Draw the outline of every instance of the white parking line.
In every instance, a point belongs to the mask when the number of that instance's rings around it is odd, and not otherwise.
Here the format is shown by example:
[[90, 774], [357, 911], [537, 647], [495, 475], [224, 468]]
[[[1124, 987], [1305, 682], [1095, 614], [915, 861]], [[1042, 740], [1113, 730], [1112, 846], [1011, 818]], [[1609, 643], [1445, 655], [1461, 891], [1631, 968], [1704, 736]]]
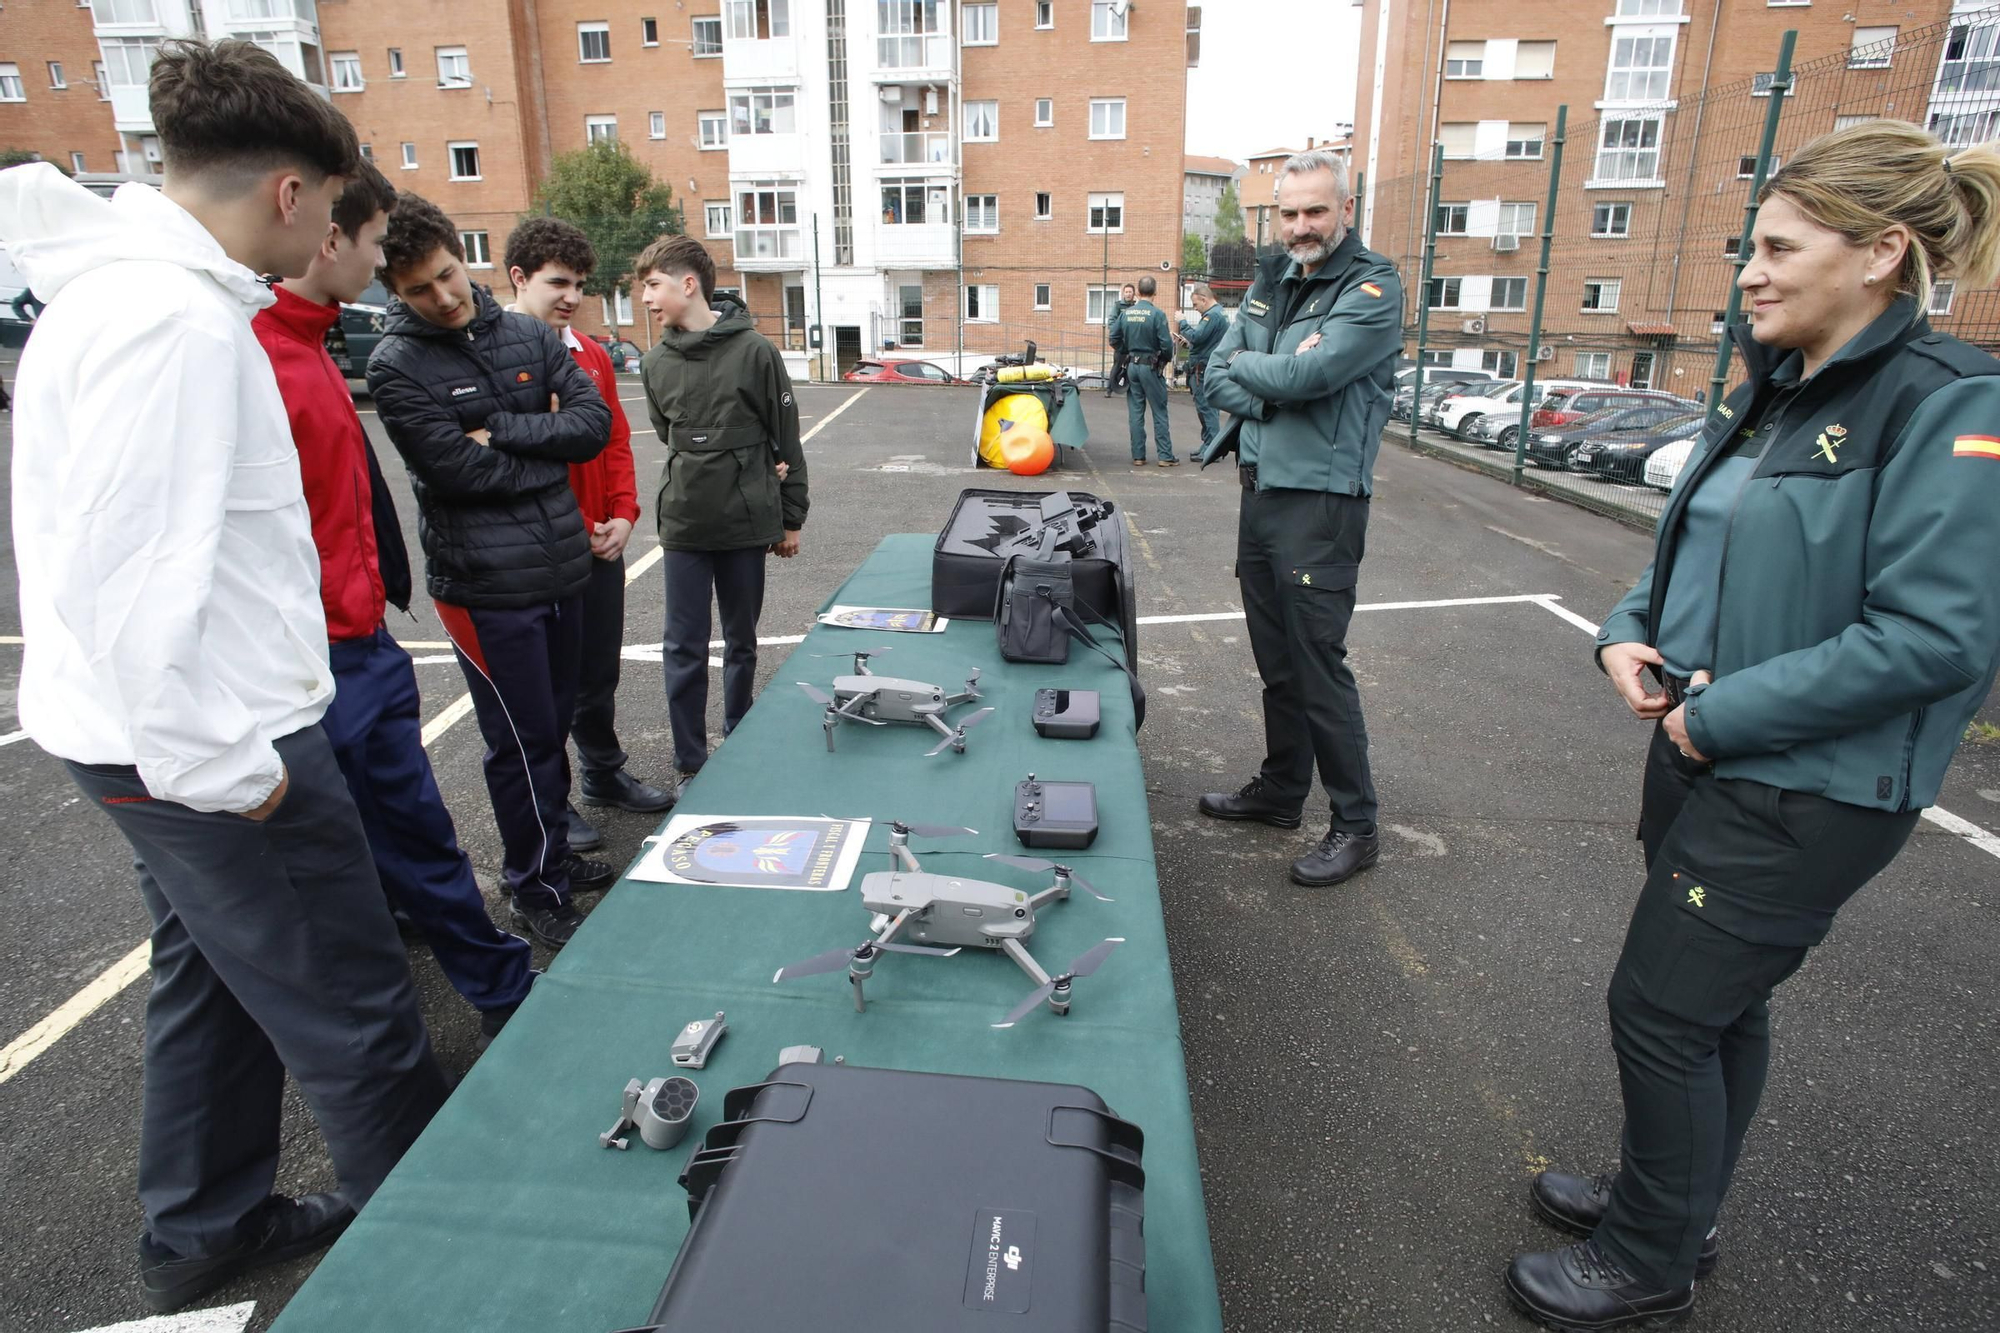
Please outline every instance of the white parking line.
[[246, 1302], [235, 1305], [147, 1318], [91, 1329], [86, 1333], [240, 1333], [248, 1324], [255, 1309], [255, 1302]]
[[[1922, 815], [1924, 819], [1957, 836], [1987, 854], [2000, 858], [2000, 838], [1982, 827], [1940, 807], [1933, 806], [1923, 810]], [[1536, 598], [1538, 602], [1552, 613], [1594, 636], [1598, 633], [1601, 627], [1555, 604], [1553, 599]]]
[[151, 943], [147, 941], [142, 943], [104, 971], [52, 1013], [0, 1049], [0, 1084], [10, 1079], [105, 1003], [148, 971]]

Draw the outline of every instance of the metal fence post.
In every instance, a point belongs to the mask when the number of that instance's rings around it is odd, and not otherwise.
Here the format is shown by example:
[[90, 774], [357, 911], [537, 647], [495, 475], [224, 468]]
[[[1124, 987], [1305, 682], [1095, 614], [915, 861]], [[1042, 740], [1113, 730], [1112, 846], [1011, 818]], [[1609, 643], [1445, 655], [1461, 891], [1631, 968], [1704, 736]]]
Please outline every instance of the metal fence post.
[[1566, 135], [1567, 103], [1558, 108], [1542, 234], [1540, 255], [1523, 386], [1520, 425], [1517, 432], [1512, 473], [1512, 481], [1518, 485], [1522, 479], [1531, 419], [1535, 407], [1534, 396], [1535, 370], [1540, 350], [1546, 288], [1548, 280], [1561, 170]]
[[1416, 369], [1414, 376], [1409, 433], [1409, 445], [1413, 450], [1416, 446], [1420, 401], [1425, 383], [1423, 374], [1425, 353], [1428, 335], [1428, 300], [1435, 256], [1437, 212], [1436, 202], [1441, 185], [1442, 163], [1442, 142], [1434, 142], [1433, 147], [1429, 191], [1426, 200], [1427, 213], [1421, 283], [1418, 291]]
[[[1759, 207], [1758, 197], [1765, 184], [1785, 96], [1792, 83], [1792, 59], [1798, 34], [1796, 30], [1787, 30], [1783, 35], [1776, 69], [1770, 86], [1770, 99], [1733, 267], [1737, 277], [1749, 260], [1751, 237]], [[1707, 418], [1711, 421], [1721, 404], [1731, 355], [1731, 331], [1737, 323], [1741, 308], [1741, 289], [1733, 278], [1729, 289], [1714, 371], [1710, 384]]]

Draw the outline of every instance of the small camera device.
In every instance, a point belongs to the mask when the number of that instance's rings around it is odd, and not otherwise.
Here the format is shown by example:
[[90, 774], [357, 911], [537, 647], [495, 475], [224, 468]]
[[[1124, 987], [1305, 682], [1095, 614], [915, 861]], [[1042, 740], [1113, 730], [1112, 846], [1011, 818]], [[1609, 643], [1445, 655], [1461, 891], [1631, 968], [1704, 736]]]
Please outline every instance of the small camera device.
[[1099, 696], [1096, 691], [1046, 688], [1035, 691], [1033, 725], [1036, 732], [1043, 737], [1057, 739], [1089, 739], [1095, 736], [1100, 725]]
[[1099, 827], [1093, 784], [1086, 782], [1043, 782], [1032, 773], [1016, 786], [1014, 827], [1018, 840], [1026, 847], [1065, 850], [1079, 850], [1091, 847]]

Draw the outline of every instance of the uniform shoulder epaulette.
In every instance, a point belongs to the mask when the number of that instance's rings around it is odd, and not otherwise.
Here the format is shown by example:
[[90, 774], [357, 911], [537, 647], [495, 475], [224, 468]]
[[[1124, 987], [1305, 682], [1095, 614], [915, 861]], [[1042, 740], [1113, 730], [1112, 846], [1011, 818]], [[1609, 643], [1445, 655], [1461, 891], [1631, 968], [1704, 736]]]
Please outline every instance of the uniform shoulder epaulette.
[[2000, 375], [2000, 360], [1984, 350], [1947, 334], [1933, 332], [1907, 345], [1909, 351], [1937, 364], [1959, 378]]

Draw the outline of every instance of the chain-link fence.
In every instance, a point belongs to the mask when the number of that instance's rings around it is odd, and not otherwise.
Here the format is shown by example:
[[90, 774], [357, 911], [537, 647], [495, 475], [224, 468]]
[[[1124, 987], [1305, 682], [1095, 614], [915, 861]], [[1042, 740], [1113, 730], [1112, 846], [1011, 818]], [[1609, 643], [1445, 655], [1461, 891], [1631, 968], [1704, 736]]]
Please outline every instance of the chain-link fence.
[[[1419, 448], [1442, 450], [1619, 517], [1656, 517], [1708, 407], [1741, 376], [1726, 329], [1740, 320], [1735, 290], [1754, 192], [1799, 146], [1826, 132], [1880, 116], [1914, 121], [1958, 148], [2000, 137], [2000, 6], [1929, 26], [1793, 64], [1794, 33], [1771, 52], [1770, 72], [1667, 103], [1670, 52], [1640, 49], [1649, 39], [1619, 39], [1606, 96], [1632, 105], [1590, 120], [1508, 125], [1504, 143], [1474, 141], [1471, 126], [1445, 125], [1428, 173], [1372, 184], [1373, 247], [1396, 261], [1405, 278], [1407, 346], [1432, 383], [1401, 396], [1393, 433]], [[1934, 326], [1982, 346], [2000, 349], [2000, 291], [1960, 291], [1947, 280], [1939, 283], [1928, 314]]]

